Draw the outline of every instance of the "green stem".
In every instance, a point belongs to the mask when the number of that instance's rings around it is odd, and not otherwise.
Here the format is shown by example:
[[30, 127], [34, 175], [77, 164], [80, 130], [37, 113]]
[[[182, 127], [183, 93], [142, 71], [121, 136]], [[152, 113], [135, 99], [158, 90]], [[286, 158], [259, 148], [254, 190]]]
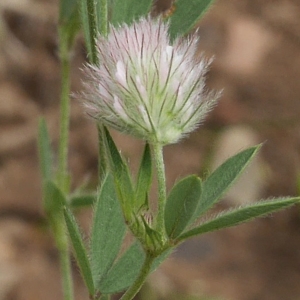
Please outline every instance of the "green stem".
[[[106, 174], [106, 173], [108, 166], [106, 149], [105, 144], [105, 135], [106, 135], [103, 124], [98, 124], [98, 137], [99, 153], [98, 174], [99, 180], [101, 183], [103, 179]], [[106, 37], [108, 33], [108, 1], [106, 0], [99, 0], [99, 4], [100, 8], [98, 19], [98, 24], [99, 32], [101, 35]], [[100, 63], [98, 60], [98, 64]]]
[[99, 155], [98, 160], [98, 174], [99, 182], [101, 183], [103, 180], [106, 174], [106, 172], [108, 168], [108, 162], [106, 150], [105, 137], [106, 133], [104, 129], [104, 125], [99, 123], [98, 123], [97, 127], [98, 131], [98, 148], [99, 146], [98, 155]]
[[90, 46], [91, 50], [90, 62], [95, 65], [98, 65], [99, 63], [97, 52], [97, 47], [96, 43], [98, 27], [97, 24], [97, 18], [95, 2], [94, 0], [87, 0], [87, 7], [89, 27], [89, 31], [91, 47]]
[[73, 287], [72, 271], [71, 268], [70, 255], [68, 247], [67, 247], [63, 249], [60, 249], [60, 261], [62, 276], [63, 280], [64, 300], [74, 300]]
[[[68, 167], [68, 152], [69, 134], [70, 112], [70, 52], [67, 35], [63, 26], [62, 25], [59, 29], [61, 69], [61, 88], [60, 111], [60, 128], [58, 168], [57, 179], [58, 185], [62, 191], [66, 194], [69, 192]], [[74, 300], [71, 262], [69, 252], [68, 238], [65, 227], [64, 219], [62, 214], [57, 214], [54, 218], [52, 225], [53, 232], [60, 255], [60, 261], [62, 276], [63, 291], [64, 295], [64, 300]]]
[[[97, 21], [97, 16], [96, 4], [94, 0], [87, 0], [87, 10], [89, 18], [88, 17], [89, 22], [90, 44], [91, 42], [90, 49], [91, 49], [90, 62], [98, 66], [99, 62], [97, 51], [97, 46], [96, 44], [98, 27], [101, 35], [107, 36], [108, 24], [108, 5], [107, 0], [101, 0], [97, 5], [101, 5], [98, 10], [100, 13]], [[107, 169], [107, 157], [105, 149], [105, 141], [104, 143], [105, 137], [104, 127], [102, 124], [98, 124], [98, 125], [99, 155], [98, 173], [99, 181], [101, 182], [106, 173]]]
[[145, 259], [144, 263], [137, 278], [133, 284], [126, 292], [121, 298], [120, 300], [132, 300], [137, 293], [138, 293], [145, 281], [147, 277], [151, 271], [151, 268], [154, 258], [152, 255], [148, 254]]
[[163, 235], [161, 236], [166, 236], [165, 231], [164, 216], [165, 212], [166, 198], [166, 182], [165, 169], [163, 155], [163, 149], [162, 145], [158, 144], [154, 144], [156, 145], [153, 145], [153, 150], [154, 158], [156, 165], [157, 176], [158, 186], [158, 210], [156, 222], [157, 222], [156, 227], [156, 229]]
[[108, 33], [108, 5], [107, 0], [99, 0], [100, 10], [99, 21], [98, 19], [99, 25], [99, 31], [101, 35], [106, 37]]
[[59, 251], [60, 259], [60, 265], [62, 276], [62, 281], [64, 297], [64, 300], [74, 300], [73, 287], [73, 283], [71, 265], [69, 249], [68, 237], [66, 233], [65, 222], [64, 224], [63, 214], [58, 215], [54, 216], [53, 224], [53, 232], [57, 247]]
[[58, 170], [58, 174], [57, 178], [59, 186], [64, 193], [68, 193], [68, 169], [67, 171], [68, 163], [68, 150], [69, 134], [70, 112], [70, 97], [69, 99], [70, 91], [70, 54], [69, 49], [68, 40], [64, 33], [64, 29], [62, 27], [59, 31], [60, 43], [61, 74], [61, 88], [60, 111], [60, 130], [59, 147]]

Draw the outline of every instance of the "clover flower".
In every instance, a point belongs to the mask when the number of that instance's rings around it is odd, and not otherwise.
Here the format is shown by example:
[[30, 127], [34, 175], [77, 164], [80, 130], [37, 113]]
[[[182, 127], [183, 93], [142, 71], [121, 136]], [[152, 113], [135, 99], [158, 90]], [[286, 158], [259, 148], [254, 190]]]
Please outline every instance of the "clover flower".
[[89, 114], [104, 124], [118, 130], [146, 140], [150, 142], [163, 145], [177, 142], [182, 137], [196, 128], [215, 104], [219, 94], [205, 91], [205, 77], [210, 61], [196, 57], [198, 37], [194, 36], [188, 40], [177, 39], [171, 44], [168, 33], [168, 23], [161, 20], [148, 17], [139, 20], [131, 25], [123, 25], [119, 27], [110, 26], [110, 32], [107, 38], [99, 37], [97, 46], [100, 65], [98, 66], [88, 64], [84, 69], [87, 76], [83, 96]]

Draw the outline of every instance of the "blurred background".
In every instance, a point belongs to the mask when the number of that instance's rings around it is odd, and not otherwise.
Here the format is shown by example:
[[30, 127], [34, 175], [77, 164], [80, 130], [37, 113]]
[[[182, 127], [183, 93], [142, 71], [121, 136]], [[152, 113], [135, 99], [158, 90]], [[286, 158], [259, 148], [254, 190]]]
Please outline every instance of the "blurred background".
[[[264, 143], [260, 153], [237, 184], [231, 189], [215, 211], [253, 202], [261, 198], [300, 194], [300, 6], [299, 0], [217, 0], [212, 8], [199, 23], [199, 52], [214, 59], [208, 78], [208, 87], [223, 91], [222, 99], [204, 124], [188, 138], [178, 144], [166, 147], [165, 152], [169, 188], [176, 179], [195, 172], [204, 178], [223, 161], [242, 149], [258, 143]], [[57, 30], [58, 0], [0, 0], [0, 300], [58, 300], [62, 299], [57, 251], [44, 220], [41, 204], [41, 192], [37, 153], [37, 126], [39, 116], [44, 115], [48, 123], [54, 148], [58, 146], [60, 67], [57, 48]], [[183, 244], [150, 278], [138, 297], [142, 300], [176, 299], [185, 300], [300, 300], [300, 207], [290, 209], [239, 227], [205, 235]], [[96, 185], [97, 160], [97, 135], [94, 123], [87, 118], [80, 104], [73, 101], [72, 106], [70, 152], [70, 170], [72, 174], [72, 186], [77, 187], [85, 181], [92, 187]], [[72, 63], [72, 91], [79, 91], [81, 87], [81, 67], [85, 60], [86, 54], [82, 37], [78, 37], [74, 51]], [[115, 133], [117, 143], [135, 171], [141, 151], [141, 142]], [[82, 283], [74, 261], [74, 269], [77, 299], [89, 299]], [[84, 231], [88, 234], [91, 210], [82, 210], [77, 213]], [[156, 4], [159, 11], [166, 10], [172, 2], [160, 0]]]

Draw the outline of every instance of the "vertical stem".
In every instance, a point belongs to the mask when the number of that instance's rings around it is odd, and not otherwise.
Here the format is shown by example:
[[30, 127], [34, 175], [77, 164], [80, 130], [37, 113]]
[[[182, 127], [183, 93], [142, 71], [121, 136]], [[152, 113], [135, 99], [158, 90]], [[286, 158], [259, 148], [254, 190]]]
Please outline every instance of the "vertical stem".
[[97, 126], [98, 132], [98, 148], [99, 146], [98, 155], [98, 174], [99, 182], [101, 183], [105, 177], [108, 166], [108, 161], [107, 157], [105, 141], [105, 137], [106, 133], [104, 129], [104, 125], [99, 123]]
[[[106, 36], [108, 28], [108, 7], [107, 0], [101, 0], [97, 5], [101, 5], [98, 10], [100, 12], [98, 21], [97, 19], [96, 4], [94, 0], [87, 0], [87, 10], [89, 18], [89, 26], [91, 49], [92, 52], [90, 56], [90, 63], [97, 65], [100, 63], [98, 58], [96, 41], [99, 28], [99, 30], [101, 35]], [[98, 136], [99, 154], [98, 161], [99, 159], [98, 169], [98, 173], [99, 181], [101, 182], [106, 173], [107, 167], [107, 155], [106, 155], [104, 138], [105, 136], [104, 127], [102, 124], [98, 124]]]
[[91, 48], [91, 53], [90, 62], [93, 64], [98, 65], [99, 63], [98, 57], [97, 54], [96, 42], [98, 26], [97, 28], [97, 18], [95, 2], [94, 0], [87, 0], [87, 9], [88, 15], [89, 29]]
[[137, 293], [138, 293], [145, 281], [147, 277], [151, 271], [151, 267], [154, 259], [153, 255], [147, 254], [143, 265], [137, 278], [133, 284], [126, 292], [121, 298], [120, 300], [132, 300]]
[[63, 192], [68, 193], [68, 173], [67, 168], [68, 160], [68, 151], [69, 133], [70, 111], [70, 102], [69, 98], [70, 90], [70, 57], [67, 38], [64, 34], [64, 30], [62, 27], [59, 31], [60, 41], [60, 48], [61, 70], [61, 88], [60, 111], [60, 129], [59, 148], [58, 171], [58, 176], [57, 178], [59, 186]]
[[107, 36], [108, 32], [108, 5], [107, 0], [99, 0], [100, 10], [99, 21], [98, 19], [99, 25], [99, 31], [102, 36]]
[[52, 227], [57, 247], [59, 251], [60, 259], [60, 265], [62, 276], [62, 282], [63, 288], [64, 300], [74, 300], [73, 287], [73, 283], [71, 265], [69, 250], [68, 237], [66, 233], [65, 222], [64, 224], [63, 214], [58, 215], [54, 216]]
[[165, 169], [163, 155], [163, 149], [162, 145], [158, 144], [154, 144], [153, 146], [153, 150], [154, 158], [156, 165], [157, 176], [158, 186], [158, 208], [156, 229], [163, 235], [161, 236], [165, 236], [165, 228], [164, 219], [166, 200], [166, 184]]
[[[107, 0], [99, 0], [96, 4], [95, 0], [86, 0], [88, 18], [89, 28], [89, 35], [90, 47], [91, 51], [89, 59], [90, 63], [95, 65], [99, 65], [99, 61], [97, 51], [97, 41], [98, 31], [103, 36], [107, 36], [108, 28], [108, 5]], [[98, 174], [100, 181], [102, 180], [107, 168], [106, 154], [105, 150], [104, 135], [104, 127], [102, 124], [98, 124], [97, 130], [98, 128], [99, 152], [99, 158]], [[96, 13], [99, 12], [99, 14]]]
[[72, 300], [74, 299], [73, 288], [73, 283], [72, 272], [71, 268], [70, 255], [68, 249], [68, 243], [67, 236], [65, 233], [63, 234], [66, 240], [62, 249], [60, 249], [60, 263], [61, 269], [63, 276], [63, 282], [64, 300]]
[[[66, 194], [69, 192], [68, 167], [68, 150], [69, 134], [70, 112], [70, 101], [69, 97], [70, 91], [70, 56], [68, 40], [63, 26], [59, 29], [60, 47], [61, 71], [61, 83], [60, 116], [60, 128], [59, 151], [58, 173], [57, 176], [58, 185], [62, 191]], [[63, 215], [61, 214], [54, 216], [53, 224], [53, 230], [56, 242], [60, 255], [60, 262], [62, 275], [64, 300], [74, 300], [73, 290], [73, 286], [71, 266], [69, 251], [68, 238], [65, 227]]]

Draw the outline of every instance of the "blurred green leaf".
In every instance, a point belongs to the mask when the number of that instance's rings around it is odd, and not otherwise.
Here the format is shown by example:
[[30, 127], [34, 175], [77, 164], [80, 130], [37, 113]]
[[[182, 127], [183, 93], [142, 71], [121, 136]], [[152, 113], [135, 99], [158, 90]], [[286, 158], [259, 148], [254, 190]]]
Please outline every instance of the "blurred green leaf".
[[197, 219], [215, 204], [225, 193], [232, 185], [235, 181], [241, 174], [249, 163], [257, 153], [261, 146], [259, 145], [245, 150], [240, 152], [227, 160], [210, 175], [203, 183], [202, 187], [203, 187], [200, 201], [191, 220], [190, 224]]
[[76, 12], [78, 8], [78, 0], [61, 0], [60, 2], [59, 21], [61, 25], [64, 25], [70, 21], [70, 20]]
[[46, 212], [50, 217], [62, 212], [62, 208], [66, 205], [66, 199], [64, 194], [55, 182], [51, 180], [46, 180], [44, 186], [45, 191], [44, 202], [44, 208]]
[[92, 193], [88, 194], [79, 194], [71, 195], [69, 199], [69, 206], [73, 208], [76, 208], [89, 206], [93, 205], [96, 201], [97, 197], [96, 193]]
[[148, 14], [150, 12], [152, 4], [152, 0], [125, 0], [127, 1], [121, 0], [114, 0], [113, 2], [112, 13], [111, 22], [114, 26], [119, 25], [124, 23], [129, 24], [143, 16]]
[[95, 209], [94, 217], [91, 235], [91, 249], [90, 249], [92, 272], [96, 288], [98, 289], [100, 280], [106, 277], [106, 273], [110, 268], [115, 260], [120, 250], [125, 233], [126, 227], [118, 199], [115, 190], [113, 178], [110, 174], [104, 180], [98, 197]]
[[86, 46], [89, 60], [90, 63], [97, 65], [99, 64], [97, 53], [97, 48], [96, 43], [99, 32], [98, 33], [99, 25], [98, 19], [101, 13], [97, 10], [101, 9], [99, 1], [91, 0], [80, 0], [80, 17], [82, 25], [85, 41]]
[[48, 180], [46, 179], [51, 179], [52, 175], [52, 156], [51, 145], [48, 131], [46, 122], [44, 118], [40, 118], [39, 123], [38, 145], [39, 153], [39, 159], [41, 172], [43, 181]]
[[60, 2], [59, 25], [60, 31], [62, 36], [61, 37], [68, 46], [67, 46], [69, 50], [70, 50], [73, 44], [75, 38], [80, 29], [79, 3], [77, 2], [80, 0], [61, 0]]
[[254, 218], [261, 217], [279, 210], [283, 209], [300, 202], [300, 197], [296, 197], [292, 198], [280, 198], [269, 200], [260, 201], [251, 205], [227, 211], [221, 213], [216, 217], [212, 219], [205, 222], [199, 226], [186, 232], [180, 236], [178, 240], [181, 241], [191, 237], [209, 232], [218, 230], [224, 228], [235, 226], [242, 223], [253, 220]]
[[88, 11], [88, 6], [87, 0], [80, 0], [80, 14], [83, 32], [84, 33], [85, 43], [87, 49], [88, 57], [92, 57], [92, 48], [93, 50], [92, 43], [93, 41], [91, 37], [93, 36], [92, 30], [90, 27], [90, 17]]
[[165, 211], [165, 225], [167, 234], [171, 238], [175, 238], [180, 235], [185, 228], [188, 224], [192, 216], [193, 216], [201, 195], [201, 180], [196, 176], [192, 175], [183, 179], [176, 184], [171, 191], [167, 199]]
[[174, 5], [175, 9], [174, 13], [170, 16], [170, 25], [169, 32], [171, 40], [174, 40], [177, 36], [181, 36], [186, 34], [195, 27], [197, 23], [212, 4], [215, 0], [177, 0]]
[[144, 152], [139, 170], [138, 175], [136, 191], [136, 197], [135, 195], [136, 201], [136, 208], [138, 209], [145, 205], [148, 206], [148, 193], [151, 186], [152, 180], [152, 164], [151, 153], [149, 144], [146, 144], [145, 147]]
[[110, 294], [105, 294], [107, 295], [101, 295], [100, 299], [98, 300], [111, 300]]
[[81, 272], [82, 276], [87, 287], [90, 295], [94, 295], [95, 292], [93, 279], [90, 264], [84, 243], [77, 223], [73, 215], [69, 209], [65, 208], [64, 210], [64, 214], [67, 227], [70, 237], [75, 253], [76, 259]]

